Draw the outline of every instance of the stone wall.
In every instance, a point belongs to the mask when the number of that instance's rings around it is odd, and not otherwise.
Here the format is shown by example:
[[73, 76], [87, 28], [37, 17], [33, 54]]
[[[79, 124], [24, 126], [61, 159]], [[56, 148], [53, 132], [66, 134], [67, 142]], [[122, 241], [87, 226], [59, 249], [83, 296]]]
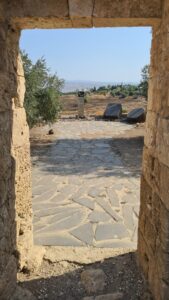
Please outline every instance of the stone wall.
[[29, 265], [29, 259], [33, 253], [31, 192], [29, 135], [23, 103], [24, 99], [24, 79], [22, 65], [19, 55], [19, 40], [20, 30], [24, 28], [55, 28], [105, 26], [130, 26], [153, 25], [153, 37], [151, 57], [151, 73], [146, 131], [143, 164], [143, 171], [141, 187], [141, 206], [139, 228], [139, 239], [138, 244], [139, 262], [145, 276], [149, 283], [155, 299], [160, 300], [168, 300], [169, 290], [169, 87], [169, 4], [168, 0], [94, 0], [83, 1], [79, 0], [51, 0], [47, 1], [43, 0], [0, 0], [0, 126], [0, 252], [0, 299], [10, 299], [10, 295], [15, 289], [17, 268]]
[[146, 129], [145, 144], [143, 158], [143, 171], [141, 187], [141, 207], [139, 225], [139, 236], [138, 247], [140, 264], [149, 283], [155, 299], [169, 299], [169, 33], [168, 29], [169, 23], [169, 2], [166, 0], [163, 7], [163, 16], [162, 23], [153, 29], [153, 36], [151, 56], [151, 62], [149, 90], [148, 111]]
[[31, 4], [31, 0], [14, 0], [5, 2], [6, 10], [6, 17], [17, 26], [23, 28], [73, 28], [84, 27], [126, 26], [152, 26], [161, 16], [161, 0], [87, 0], [84, 1], [80, 0], [38, 0], [34, 0]]
[[30, 181], [30, 158], [29, 135], [28, 127], [26, 123], [26, 118], [23, 106], [24, 96], [24, 77], [18, 50], [19, 38], [20, 32], [11, 27], [5, 22], [1, 22], [0, 27], [0, 51], [1, 55], [0, 66], [0, 208], [0, 271], [0, 299], [7, 299], [15, 287], [16, 281], [16, 276], [18, 267], [24, 267], [27, 263], [28, 256], [27, 250], [30, 250], [33, 245], [32, 232], [31, 190]]

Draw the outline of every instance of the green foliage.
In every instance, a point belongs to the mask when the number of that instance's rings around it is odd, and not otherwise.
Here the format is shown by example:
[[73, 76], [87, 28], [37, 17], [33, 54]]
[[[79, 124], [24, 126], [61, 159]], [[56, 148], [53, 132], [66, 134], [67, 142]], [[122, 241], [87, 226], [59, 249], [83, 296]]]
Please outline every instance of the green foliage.
[[40, 116], [42, 120], [48, 123], [54, 123], [56, 120], [61, 109], [60, 103], [57, 101], [56, 100], [56, 90], [52, 87], [48, 87], [40, 90], [39, 91], [36, 96], [37, 98], [37, 108]]
[[143, 69], [142, 68], [142, 72], [141, 74], [142, 78], [141, 82], [139, 86], [142, 97], [143, 95], [147, 100], [148, 96], [148, 89], [149, 73], [149, 65], [145, 65]]
[[92, 93], [96, 93], [100, 94], [105, 95], [108, 93], [115, 97], [123, 98], [131, 96], [135, 97], [142, 96], [146, 98], [147, 100], [148, 90], [149, 71], [149, 67], [147, 64], [142, 70], [141, 77], [142, 75], [142, 79], [140, 84], [118, 84], [103, 86], [101, 86], [98, 88], [95, 87], [89, 91]]
[[130, 96], [135, 96], [139, 94], [139, 90], [138, 85], [130, 84], [116, 84], [118, 85], [114, 85], [102, 86], [97, 89], [98, 90], [91, 89], [91, 92], [93, 92], [106, 95], [108, 93], [110, 93], [112, 96], [117, 97], [124, 98]]
[[46, 61], [43, 57], [39, 59], [33, 64], [29, 57], [27, 53], [21, 52], [24, 69], [26, 84], [26, 88], [25, 99], [24, 104], [27, 116], [27, 120], [30, 127], [32, 127], [40, 121], [44, 121], [48, 123], [53, 123], [57, 119], [59, 111], [61, 110], [61, 106], [59, 102], [60, 91], [63, 86], [64, 81], [58, 78], [57, 74], [50, 74], [50, 72], [46, 65]]

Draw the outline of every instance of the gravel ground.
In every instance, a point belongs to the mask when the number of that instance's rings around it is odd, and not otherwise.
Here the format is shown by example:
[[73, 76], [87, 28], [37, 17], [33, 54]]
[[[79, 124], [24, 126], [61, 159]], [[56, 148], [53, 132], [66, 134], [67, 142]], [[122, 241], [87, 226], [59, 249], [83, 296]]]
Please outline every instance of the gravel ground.
[[[151, 299], [145, 296], [146, 290], [144, 283], [139, 271], [136, 261], [136, 252], [130, 252], [122, 254], [123, 251], [119, 251], [120, 254], [113, 257], [105, 259], [102, 259], [102, 261], [90, 264], [82, 264], [65, 260], [53, 263], [51, 260], [45, 259], [39, 271], [32, 274], [26, 274], [20, 273], [18, 277], [19, 285], [31, 291], [38, 299], [59, 300], [80, 300], [87, 296], [93, 296], [105, 294], [109, 294], [117, 292], [121, 292], [123, 295], [122, 300]], [[81, 274], [83, 270], [92, 269], [100, 269], [106, 274], [106, 285], [104, 290], [91, 295], [86, 292], [81, 280]]]

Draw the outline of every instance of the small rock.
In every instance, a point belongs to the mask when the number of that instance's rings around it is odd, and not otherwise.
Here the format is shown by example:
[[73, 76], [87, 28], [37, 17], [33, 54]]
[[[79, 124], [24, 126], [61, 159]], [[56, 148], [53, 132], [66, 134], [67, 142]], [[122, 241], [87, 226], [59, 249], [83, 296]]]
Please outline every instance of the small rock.
[[49, 135], [53, 135], [54, 134], [54, 130], [52, 129], [51, 128], [48, 132]]
[[106, 284], [106, 276], [102, 269], [90, 269], [88, 270], [86, 270], [81, 273], [81, 280], [85, 288], [88, 293], [95, 293], [99, 291], [103, 291], [104, 288]]

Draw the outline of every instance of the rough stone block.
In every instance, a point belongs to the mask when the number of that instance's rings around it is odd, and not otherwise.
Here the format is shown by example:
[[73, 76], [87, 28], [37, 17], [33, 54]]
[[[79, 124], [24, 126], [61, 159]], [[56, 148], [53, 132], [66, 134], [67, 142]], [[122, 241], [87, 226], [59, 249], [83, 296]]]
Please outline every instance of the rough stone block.
[[153, 112], [158, 113], [160, 110], [162, 105], [162, 101], [161, 103], [160, 99], [161, 81], [162, 81], [161, 78], [157, 77], [153, 78], [155, 77], [149, 79], [149, 83], [148, 98], [148, 104], [147, 109]]
[[162, 5], [161, 1], [157, 0], [150, 0], [152, 1], [146, 0], [140, 0], [140, 2], [139, 9], [140, 15], [141, 13], [144, 18], [149, 17], [161, 17], [162, 15]]
[[23, 107], [25, 94], [25, 84], [24, 71], [22, 62], [21, 55], [19, 55], [17, 61], [17, 94], [15, 98], [14, 99], [15, 107]]
[[169, 167], [169, 119], [167, 118], [159, 118], [158, 122], [157, 133], [156, 141], [157, 147], [157, 154], [160, 161], [165, 165]]
[[64, 18], [69, 16], [68, 1], [66, 0], [58, 1], [60, 0], [47, 0], [49, 1], [43, 0], [34, 0], [33, 3], [34, 4], [30, 3], [30, 0], [14, 0], [13, 2], [9, 1], [8, 8], [7, 12], [9, 17], [18, 17], [22, 18], [29, 17], [60, 17]]
[[169, 210], [169, 199], [168, 201], [169, 193], [169, 168], [166, 166], [162, 164], [159, 164], [159, 171], [157, 175], [158, 176], [159, 190], [159, 194], [162, 201], [167, 209]]
[[103, 0], [105, 1], [100, 0], [96, 0], [95, 3], [94, 9], [93, 16], [99, 18], [115, 18], [124, 17], [126, 18], [130, 16], [130, 0], [113, 0], [115, 1], [109, 0]]
[[107, 0], [101, 1], [103, 0], [96, 0], [95, 3], [94, 11], [94, 15], [95, 17], [106, 18], [127, 18], [131, 17], [136, 18], [140, 18], [161, 17], [162, 11], [161, 6], [161, 2], [157, 0], [152, 0], [151, 2], [148, 0], [139, 0], [141, 1], [133, 0], [114, 0], [116, 1]]
[[157, 127], [158, 117], [156, 113], [149, 111], [148, 110], [146, 124], [146, 129], [144, 141], [145, 145], [150, 149], [152, 149], [153, 152], [153, 154], [156, 146], [156, 139]]
[[95, 0], [88, 0], [84, 1], [76, 0], [69, 0], [69, 14], [71, 18], [91, 18], [92, 16], [94, 1]]
[[18, 108], [14, 110], [13, 111], [13, 127], [12, 138], [12, 142], [13, 146], [18, 147], [24, 146], [29, 144], [29, 129], [26, 120], [26, 114], [24, 108]]

